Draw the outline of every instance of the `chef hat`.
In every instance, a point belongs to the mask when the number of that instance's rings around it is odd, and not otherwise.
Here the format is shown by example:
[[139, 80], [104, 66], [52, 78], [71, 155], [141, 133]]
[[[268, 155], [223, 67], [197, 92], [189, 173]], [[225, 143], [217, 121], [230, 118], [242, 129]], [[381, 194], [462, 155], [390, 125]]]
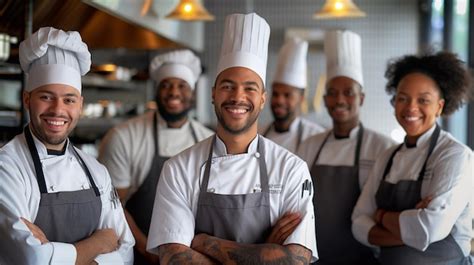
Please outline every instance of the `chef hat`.
[[327, 62], [326, 66], [327, 74], [327, 80], [330, 81], [333, 77], [342, 76], [348, 77], [358, 82], [363, 87], [362, 63], [361, 54], [361, 39], [359, 35], [353, 32], [346, 30], [342, 31], [338, 30], [336, 31], [330, 31], [326, 33], [325, 38], [324, 46]]
[[31, 91], [41, 86], [49, 84], [63, 84], [71, 86], [81, 92], [81, 76], [86, 74], [89, 71], [91, 63], [91, 55], [86, 44], [83, 42], [79, 33], [75, 31], [66, 32], [61, 30], [50, 27], [41, 28], [31, 36], [20, 44], [20, 63], [23, 70], [27, 75], [26, 87], [25, 91]]
[[268, 49], [268, 45], [270, 33], [270, 28], [267, 22], [261, 17], [255, 13], [248, 14], [231, 14], [226, 17], [223, 41], [217, 71], [218, 76], [223, 71], [232, 67], [245, 67], [255, 72], [262, 80], [265, 86]]
[[156, 56], [150, 63], [150, 77], [158, 83], [160, 83], [163, 79], [173, 77], [182, 79], [188, 83], [193, 90], [198, 78], [201, 73], [201, 65], [200, 60], [194, 53], [189, 50], [178, 50]]
[[307, 87], [307, 60], [308, 42], [298, 38], [290, 38], [286, 40], [279, 53], [277, 69], [275, 75], [274, 82], [286, 84], [297, 88], [304, 89]]

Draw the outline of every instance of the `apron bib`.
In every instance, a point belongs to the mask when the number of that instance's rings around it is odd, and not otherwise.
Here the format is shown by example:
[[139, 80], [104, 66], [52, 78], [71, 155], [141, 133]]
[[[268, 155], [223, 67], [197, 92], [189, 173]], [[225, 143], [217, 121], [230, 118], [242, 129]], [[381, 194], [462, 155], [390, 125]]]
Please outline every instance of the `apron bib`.
[[257, 149], [260, 154], [259, 159], [259, 165], [260, 179], [262, 190], [256, 193], [233, 195], [225, 195], [208, 192], [208, 186], [213, 149], [216, 140], [216, 136], [214, 136], [210, 149], [200, 190], [197, 213], [195, 223], [195, 234], [204, 233], [223, 239], [231, 240], [241, 243], [264, 243], [271, 230], [269, 185], [264, 153], [263, 138], [259, 136]]
[[357, 241], [353, 236], [351, 229], [351, 215], [354, 207], [360, 194], [359, 179], [359, 160], [364, 128], [361, 123], [358, 133], [355, 154], [354, 166], [344, 166], [316, 165], [317, 161], [325, 144], [332, 133], [332, 130], [328, 133], [316, 155], [310, 171], [315, 187], [315, 196], [313, 196], [313, 204], [315, 208], [315, 220], [319, 259], [316, 264], [320, 265], [331, 264], [357, 264], [364, 265], [377, 264], [375, 257], [370, 249]]
[[37, 150], [32, 136], [28, 126], [25, 126], [24, 132], [30, 153], [34, 162], [35, 170], [41, 196], [38, 213], [34, 222], [44, 233], [50, 242], [74, 243], [89, 237], [98, 228], [102, 205], [99, 191], [93, 179], [89, 170], [83, 160], [70, 142], [69, 144], [79, 161], [90, 182], [91, 188], [86, 190], [70, 191], [51, 193], [47, 192], [44, 174]]

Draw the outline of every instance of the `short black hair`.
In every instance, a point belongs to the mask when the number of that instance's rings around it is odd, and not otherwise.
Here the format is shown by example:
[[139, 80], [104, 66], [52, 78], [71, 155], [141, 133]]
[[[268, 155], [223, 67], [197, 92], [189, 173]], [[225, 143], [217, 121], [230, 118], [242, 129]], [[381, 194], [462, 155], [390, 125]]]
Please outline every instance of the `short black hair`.
[[408, 55], [398, 58], [390, 60], [386, 69], [385, 76], [388, 81], [386, 85], [386, 92], [391, 95], [395, 95], [399, 83], [406, 75], [418, 72], [426, 75], [433, 79], [439, 88], [441, 97], [446, 101], [441, 115], [450, 115], [462, 106], [466, 102], [468, 101], [471, 95], [471, 85], [470, 76], [463, 61], [459, 59], [457, 55], [450, 52], [443, 51], [436, 53], [429, 53], [422, 55]]

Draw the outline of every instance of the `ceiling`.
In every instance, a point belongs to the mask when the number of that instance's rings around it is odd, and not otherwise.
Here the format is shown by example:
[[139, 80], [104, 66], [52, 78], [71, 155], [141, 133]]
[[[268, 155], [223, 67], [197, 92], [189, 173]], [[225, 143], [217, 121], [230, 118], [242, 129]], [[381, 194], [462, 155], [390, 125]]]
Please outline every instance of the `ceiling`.
[[[33, 5], [32, 22], [32, 33], [41, 27], [47, 26], [51, 26], [65, 30], [72, 30], [79, 31], [83, 39], [88, 45], [90, 49], [103, 49], [118, 48], [146, 50], [152, 50], [164, 48], [176, 48], [182, 46], [177, 43], [144, 28], [117, 18], [78, 0], [57, 1], [53, 0], [0, 0], [0, 32], [18, 37], [19, 41], [23, 40], [25, 35], [25, 29], [28, 21], [27, 16], [29, 5]], [[18, 44], [12, 46], [10, 58], [13, 60], [18, 57]]]

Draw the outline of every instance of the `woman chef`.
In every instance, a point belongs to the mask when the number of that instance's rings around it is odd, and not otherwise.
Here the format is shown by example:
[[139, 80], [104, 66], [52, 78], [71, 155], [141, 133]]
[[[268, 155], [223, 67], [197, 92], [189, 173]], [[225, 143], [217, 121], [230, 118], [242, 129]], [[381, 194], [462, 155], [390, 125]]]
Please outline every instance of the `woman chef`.
[[467, 98], [469, 93], [469, 80], [463, 64], [453, 53], [441, 52], [433, 55], [415, 56], [405, 56], [389, 64], [385, 75], [388, 79], [387, 92], [393, 95], [393, 101], [396, 119], [406, 132], [404, 143], [390, 149], [379, 157], [357, 203], [352, 216], [352, 229], [355, 237], [362, 243], [380, 247], [380, 260], [382, 264], [425, 264], [471, 264], [469, 258], [471, 234], [470, 193], [473, 170], [472, 151], [448, 133], [440, 129], [435, 120], [442, 115], [446, 116], [458, 109]]

